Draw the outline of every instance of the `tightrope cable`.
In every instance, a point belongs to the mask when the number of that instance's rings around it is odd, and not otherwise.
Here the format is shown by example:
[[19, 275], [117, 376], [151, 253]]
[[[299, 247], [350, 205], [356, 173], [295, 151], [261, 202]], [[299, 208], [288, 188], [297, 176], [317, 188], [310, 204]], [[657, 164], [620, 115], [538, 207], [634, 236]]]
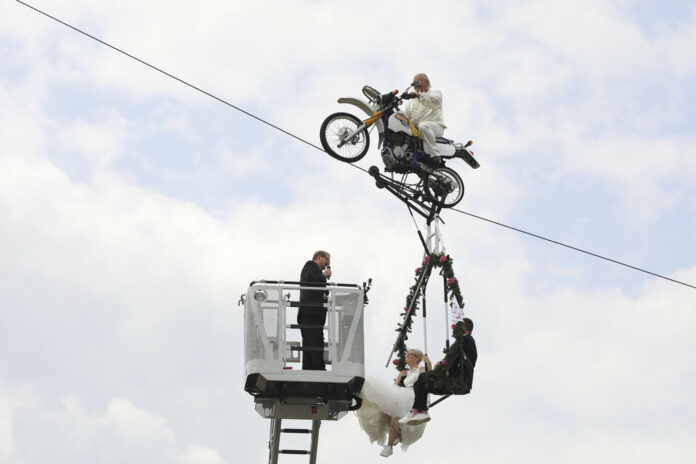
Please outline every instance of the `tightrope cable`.
[[59, 23], [102, 44], [124, 55], [185, 85], [218, 101], [259, 121], [304, 143], [322, 151], [325, 151], [320, 147], [279, 127], [227, 101], [192, 84], [155, 66], [123, 50], [57, 18], [39, 9], [20, 0], [15, 0], [19, 3]]
[[571, 249], [601, 259], [635, 270], [657, 277], [679, 284], [695, 289], [696, 289], [696, 286], [662, 275], [631, 265], [573, 246], [533, 233], [511, 226], [468, 212], [454, 208], [449, 208], [452, 210], [465, 215], [509, 229], [545, 241]]
[[[15, 0], [19, 3], [81, 34], [106, 46], [156, 71], [244, 114], [283, 133], [307, 145], [325, 153], [324, 149], [309, 141], [288, 131], [229, 102], [160, 68], [82, 30], [47, 13], [21, 0]], [[480, 216], [454, 208], [449, 208], [453, 211], [521, 233], [601, 259], [666, 280], [695, 289], [696, 286], [674, 279], [631, 265], [548, 238]], [[369, 174], [367, 170], [354, 164], [348, 163], [352, 167]], [[416, 228], [420, 231], [416, 223]]]

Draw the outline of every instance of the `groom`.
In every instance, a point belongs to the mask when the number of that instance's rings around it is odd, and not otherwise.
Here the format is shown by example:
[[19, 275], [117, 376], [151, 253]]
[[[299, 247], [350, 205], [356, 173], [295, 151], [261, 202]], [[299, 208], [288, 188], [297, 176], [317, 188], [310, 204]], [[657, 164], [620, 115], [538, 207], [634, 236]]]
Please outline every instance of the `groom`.
[[[435, 375], [444, 368], [450, 368], [444, 366], [440, 367], [440, 361], [435, 365], [435, 370], [425, 372], [419, 376], [413, 386], [415, 398], [411, 411], [398, 422], [401, 424], [415, 425], [429, 421], [431, 419], [428, 413], [427, 400], [428, 391], [424, 384], [424, 376], [428, 376]], [[461, 348], [467, 358], [471, 363], [472, 367], [475, 367], [477, 356], [477, 351], [475, 341], [471, 334], [473, 330], [473, 321], [468, 318], [464, 318], [462, 322], [465, 334], [461, 339], [462, 344]], [[472, 378], [467, 379], [470, 386], [473, 375], [472, 371]]]

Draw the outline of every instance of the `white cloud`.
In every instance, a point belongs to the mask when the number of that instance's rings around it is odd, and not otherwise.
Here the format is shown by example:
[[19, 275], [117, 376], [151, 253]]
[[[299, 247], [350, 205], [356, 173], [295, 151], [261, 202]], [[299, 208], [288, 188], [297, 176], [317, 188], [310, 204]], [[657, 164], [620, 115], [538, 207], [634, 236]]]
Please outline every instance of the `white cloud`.
[[0, 462], [9, 462], [11, 455], [15, 452], [14, 433], [14, 429], [11, 415], [13, 403], [13, 399], [3, 391], [5, 389], [0, 389]]
[[[11, 462], [250, 462], [265, 458], [268, 424], [252, 411], [253, 399], [241, 390], [241, 313], [233, 306], [251, 279], [297, 277], [301, 263], [317, 248], [330, 249], [337, 281], [358, 282], [373, 276], [375, 284], [366, 313], [367, 373], [389, 377], [383, 367], [403, 302], [422, 252], [407, 211], [365, 175], [237, 114], [221, 116], [227, 109], [8, 1], [0, 7], [0, 30], [13, 44], [0, 50], [8, 60], [0, 80], [0, 290], [3, 317], [0, 404], [0, 460]], [[51, 12], [265, 117], [315, 142], [320, 120], [335, 109], [338, 96], [357, 94], [365, 82], [382, 89], [405, 83], [415, 71], [427, 71], [445, 92], [449, 135], [462, 141], [472, 137], [482, 166], [477, 172], [456, 164], [468, 186], [463, 208], [496, 218], [533, 216], [540, 232], [558, 223], [534, 207], [542, 183], [562, 208], [565, 198], [555, 184], [597, 182], [607, 197], [587, 193], [586, 202], [619, 204], [615, 217], [602, 209], [592, 220], [625, 222], [624, 233], [639, 224], [662, 248], [674, 229], [689, 229], [689, 221], [664, 217], [692, 204], [695, 148], [690, 135], [664, 128], [664, 115], [679, 123], [690, 116], [680, 104], [665, 106], [639, 97], [662, 73], [678, 92], [689, 90], [678, 81], [693, 74], [693, 56], [676, 52], [692, 42], [692, 24], [651, 40], [608, 4], [507, 3], [490, 12], [480, 3], [438, 5], [438, 35], [413, 42], [408, 35], [424, 22], [408, 2], [398, 11], [361, 2], [345, 13], [326, 3], [273, 4], [244, 4], [122, 3], [118, 6], [51, 2]], [[591, 279], [608, 264], [568, 259], [567, 253], [540, 254], [537, 243], [464, 216], [445, 214], [444, 237], [462, 285], [481, 353], [474, 392], [438, 406], [423, 440], [408, 451], [408, 460], [519, 462], [521, 455], [559, 463], [582, 460], [693, 461], [694, 388], [693, 291], [643, 276], [615, 283]], [[368, 446], [353, 417], [321, 426], [320, 458], [338, 462], [374, 459], [378, 449]], [[443, 343], [440, 287], [435, 278], [429, 292], [429, 349], [435, 359]], [[682, 264], [667, 263], [667, 272], [686, 282], [696, 282], [696, 271], [684, 246]], [[386, 34], [364, 23], [401, 14], [402, 26]], [[641, 258], [649, 252], [627, 240], [614, 251]], [[587, 219], [566, 228], [580, 238], [597, 223]], [[178, 164], [170, 153], [181, 145], [194, 161]], [[76, 177], [71, 169], [80, 160], [88, 165], [90, 176]], [[409, 343], [422, 344], [422, 324], [417, 323]], [[361, 165], [378, 162], [375, 149]], [[646, 112], [625, 111], [642, 105]]]
[[[88, 462], [96, 458], [100, 462], [122, 462], [149, 458], [162, 462], [184, 462], [206, 464], [218, 464], [226, 462], [215, 449], [198, 444], [182, 445], [165, 418], [136, 406], [124, 398], [114, 398], [109, 400], [105, 410], [92, 410], [87, 408], [75, 393], [62, 397], [59, 407], [53, 408], [46, 405], [44, 400], [33, 391], [25, 387], [18, 390], [3, 391], [3, 403], [9, 403], [9, 407], [1, 409], [3, 421], [10, 427], [14, 425], [17, 444], [13, 443], [12, 433], [3, 433], [2, 462], [16, 463], [52, 460], [56, 462]], [[38, 437], [34, 436], [37, 432], [44, 434]], [[5, 419], [8, 415], [14, 424]]]
[[98, 170], [102, 170], [108, 167], [122, 154], [124, 148], [121, 144], [128, 139], [128, 123], [122, 115], [115, 113], [105, 115], [105, 121], [95, 123], [83, 120], [79, 120], [72, 124], [62, 138], [67, 150], [80, 153]]

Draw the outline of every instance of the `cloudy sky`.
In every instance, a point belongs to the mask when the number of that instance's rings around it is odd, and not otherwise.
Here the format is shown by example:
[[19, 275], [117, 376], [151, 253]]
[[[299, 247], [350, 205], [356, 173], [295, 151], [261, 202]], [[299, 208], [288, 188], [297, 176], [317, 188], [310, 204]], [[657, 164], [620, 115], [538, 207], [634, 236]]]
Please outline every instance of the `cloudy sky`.
[[[254, 412], [252, 398], [243, 391], [242, 312], [236, 303], [252, 279], [297, 279], [301, 265], [319, 247], [331, 251], [335, 279], [344, 282], [375, 281], [365, 315], [367, 374], [392, 379], [395, 371], [384, 368], [399, 313], [422, 253], [413, 223], [402, 205], [375, 188], [369, 176], [99, 44], [11, 0], [0, 1], [0, 463], [226, 463], [267, 461], [268, 422]], [[443, 95], [448, 137], [461, 141], [472, 139], [481, 168], [475, 171], [460, 161], [451, 163], [467, 184], [462, 210], [532, 231], [696, 286], [696, 9], [691, 1], [547, 1], [365, 2], [294, 2], [34, 0], [32, 4], [316, 144], [323, 117], [342, 108], [335, 99], [358, 94], [365, 83], [382, 90], [403, 89], [416, 72], [426, 72]], [[467, 314], [475, 320], [479, 359], [473, 393], [438, 405], [422, 440], [392, 460], [489, 463], [696, 462], [696, 290], [584, 255], [455, 212], [446, 212], [443, 234], [463, 289]], [[323, 424], [319, 447], [320, 463], [378, 462], [382, 459], [351, 416]], [[438, 284], [430, 284], [429, 351], [435, 360], [445, 342]], [[408, 342], [422, 347], [421, 322]], [[374, 147], [360, 166], [380, 163]]]

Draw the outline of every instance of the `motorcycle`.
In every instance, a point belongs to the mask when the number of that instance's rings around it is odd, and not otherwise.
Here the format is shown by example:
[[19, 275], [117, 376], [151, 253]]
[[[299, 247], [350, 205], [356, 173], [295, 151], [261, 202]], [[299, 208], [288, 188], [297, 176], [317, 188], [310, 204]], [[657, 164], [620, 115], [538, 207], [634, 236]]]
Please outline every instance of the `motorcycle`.
[[[368, 101], [356, 98], [340, 98], [337, 102], [355, 105], [369, 116], [364, 121], [349, 113], [341, 112], [330, 115], [323, 122], [320, 131], [320, 140], [325, 151], [331, 156], [341, 161], [352, 163], [359, 161], [366, 155], [370, 145], [369, 131], [377, 127], [382, 159], [385, 166], [385, 172], [391, 173], [391, 180], [403, 195], [416, 200], [420, 199], [447, 208], [455, 206], [462, 199], [464, 192], [464, 184], [458, 173], [444, 164], [446, 159], [461, 158], [475, 170], [480, 166], [469, 149], [473, 141], [463, 144], [441, 137], [435, 138], [441, 156], [434, 157], [425, 150], [422, 138], [417, 128], [399, 108], [404, 100], [410, 99], [409, 90], [418, 83], [414, 82], [399, 97], [397, 90], [387, 94], [382, 94], [370, 86], [364, 86], [362, 90]], [[417, 178], [414, 182], [408, 175], [415, 174]], [[401, 174], [401, 180], [395, 180], [394, 175]], [[370, 174], [375, 175], [373, 167]]]

